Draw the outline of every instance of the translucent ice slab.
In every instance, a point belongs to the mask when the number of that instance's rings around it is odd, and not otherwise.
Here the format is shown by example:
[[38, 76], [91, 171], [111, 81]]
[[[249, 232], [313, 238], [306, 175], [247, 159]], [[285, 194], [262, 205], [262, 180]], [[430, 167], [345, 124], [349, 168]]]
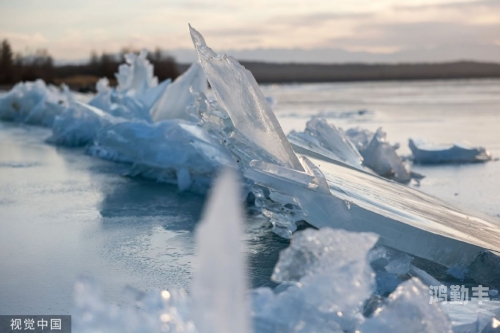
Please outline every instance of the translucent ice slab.
[[[381, 244], [450, 267], [470, 264], [485, 248], [500, 253], [500, 222], [491, 217], [481, 218], [413, 189], [355, 169], [340, 162], [334, 164], [323, 160], [303, 158], [299, 160], [291, 148], [266, 100], [251, 74], [230, 57], [218, 55], [207, 46], [201, 34], [191, 28], [191, 35], [201, 63], [219, 104], [236, 130], [246, 136], [247, 141], [255, 143], [253, 148], [264, 149], [271, 158], [267, 159], [257, 157], [244, 168], [244, 175], [257, 185], [253, 191], [256, 197], [256, 204], [274, 225], [276, 233], [289, 238], [296, 227], [296, 222], [304, 220], [317, 228], [328, 227], [339, 228], [351, 231], [373, 232], [379, 235]], [[380, 132], [368, 146], [375, 140], [380, 143], [387, 143]]]
[[185, 111], [187, 107], [194, 102], [194, 97], [192, 93], [204, 93], [208, 90], [206, 78], [199, 63], [194, 62], [187, 71], [177, 78], [173, 83], [168, 86], [163, 94], [159, 98], [150, 111], [153, 121], [157, 121], [169, 119], [178, 119], [193, 120], [192, 116]]
[[280, 165], [302, 171], [302, 167], [295, 154], [270, 106], [251, 73], [242, 66], [232, 57], [225, 55], [220, 56], [207, 46], [203, 36], [190, 26], [191, 36], [201, 64], [219, 105], [231, 118], [233, 124], [247, 139], [279, 161]]
[[[476, 217], [470, 213], [408, 187], [347, 167], [311, 158], [311, 163], [319, 168], [309, 168], [307, 173], [257, 161], [245, 172], [245, 176], [269, 190], [270, 194], [262, 202], [265, 210], [269, 206], [275, 215], [282, 215], [283, 219], [290, 221], [286, 226], [293, 232], [295, 226], [291, 221], [305, 220], [317, 228], [332, 227], [355, 231], [365, 231], [377, 233], [380, 237], [380, 243], [422, 258], [428, 259], [446, 266], [465, 265], [473, 261], [479, 253], [485, 249], [500, 252], [500, 222], [491, 217]], [[282, 207], [301, 207], [300, 215], [295, 208], [292, 217], [286, 209], [281, 210], [272, 208], [277, 202]]]
[[362, 164], [363, 158], [360, 154], [357, 149], [345, 135], [334, 126], [327, 123], [325, 119], [315, 117], [307, 122], [305, 132], [297, 132], [293, 131], [287, 136], [296, 152], [316, 156], [321, 159], [324, 157], [331, 159], [333, 161], [340, 161], [355, 168], [363, 170]]

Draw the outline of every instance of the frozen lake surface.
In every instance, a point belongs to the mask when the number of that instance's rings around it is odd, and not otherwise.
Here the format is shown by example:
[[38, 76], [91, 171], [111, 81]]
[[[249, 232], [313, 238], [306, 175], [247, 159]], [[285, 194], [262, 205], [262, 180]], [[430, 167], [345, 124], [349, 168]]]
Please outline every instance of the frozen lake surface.
[[[199, 218], [204, 198], [193, 194], [179, 193], [176, 187], [121, 176], [125, 169], [121, 165], [86, 156], [83, 149], [63, 149], [43, 143], [50, 130], [10, 123], [0, 123], [0, 296], [0, 314], [54, 314], [69, 313], [73, 304], [73, 288], [76, 278], [83, 273], [90, 273], [100, 282], [107, 301], [117, 304], [131, 302], [123, 288], [130, 286], [141, 290], [187, 288], [190, 284], [194, 247], [193, 230]], [[279, 85], [263, 86], [263, 93], [276, 99], [275, 111], [286, 134], [293, 129], [302, 130], [310, 116], [321, 114], [338, 127], [344, 128], [359, 126], [374, 130], [381, 126], [388, 133], [388, 141], [401, 143], [400, 153], [409, 155], [408, 138], [418, 137], [431, 142], [450, 142], [466, 140], [472, 144], [484, 146], [496, 157], [500, 156], [500, 80], [463, 81], [449, 81]], [[413, 166], [413, 170], [426, 175], [420, 186], [421, 190], [454, 203], [499, 217], [500, 161], [482, 164], [439, 166]], [[267, 284], [280, 250], [286, 247], [288, 242], [271, 233], [266, 223], [258, 219], [248, 219], [246, 234], [250, 279], [254, 287]]]

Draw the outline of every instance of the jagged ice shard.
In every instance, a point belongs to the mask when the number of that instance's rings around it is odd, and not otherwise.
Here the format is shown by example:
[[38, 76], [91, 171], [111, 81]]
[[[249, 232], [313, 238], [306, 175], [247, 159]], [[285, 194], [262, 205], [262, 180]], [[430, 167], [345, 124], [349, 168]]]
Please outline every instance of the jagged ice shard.
[[196, 231], [196, 239], [198, 246], [198, 254], [192, 289], [192, 293], [194, 304], [194, 320], [199, 332], [208, 333], [250, 333], [249, 314], [246, 297], [247, 288], [246, 277], [246, 264], [245, 255], [242, 251], [243, 219], [243, 208], [239, 198], [239, 183], [235, 172], [227, 168], [216, 181], [206, 206], [202, 220]]
[[167, 88], [163, 94], [159, 98], [150, 111], [152, 120], [156, 122], [161, 120], [172, 119], [178, 119], [193, 120], [191, 115], [186, 112], [186, 107], [194, 102], [194, 98], [191, 91], [198, 93], [205, 93], [208, 89], [205, 76], [199, 63], [196, 62], [191, 65], [187, 71], [180, 76], [171, 84]]
[[200, 61], [206, 76], [211, 86], [218, 103], [230, 117], [234, 125], [248, 140], [252, 141], [269, 155], [273, 157], [278, 164], [291, 169], [302, 170], [302, 167], [270, 106], [251, 73], [242, 66], [232, 57], [225, 55], [220, 56], [207, 46], [203, 37], [200, 33], [190, 26], [190, 33]]
[[262, 148], [278, 162], [272, 162], [273, 158], [253, 161], [244, 171], [244, 175], [262, 189], [256, 191], [257, 202], [266, 215], [286, 222], [281, 226], [280, 235], [289, 236], [296, 228], [295, 222], [303, 220], [318, 228], [330, 227], [354, 231], [374, 232], [380, 236], [379, 243], [449, 267], [466, 265], [474, 260], [485, 249], [500, 253], [500, 222], [492, 217], [480, 217], [413, 189], [351, 168], [341, 163], [334, 164], [314, 158], [303, 158], [301, 163], [291, 148], [251, 74], [229, 56], [219, 56], [206, 46], [204, 39], [197, 31], [191, 28], [191, 34], [203, 68], [219, 103], [230, 117], [235, 127]]
[[[324, 118], [314, 117], [307, 122], [305, 132], [299, 132], [293, 131], [287, 136], [294, 150], [299, 153], [316, 156], [319, 158], [328, 158], [328, 160], [333, 162], [338, 161], [351, 166], [355, 168], [363, 170], [362, 164], [363, 158], [358, 151], [354, 144], [350, 142], [343, 132], [338, 130], [335, 126], [328, 124]], [[316, 151], [320, 152], [318, 155]]]

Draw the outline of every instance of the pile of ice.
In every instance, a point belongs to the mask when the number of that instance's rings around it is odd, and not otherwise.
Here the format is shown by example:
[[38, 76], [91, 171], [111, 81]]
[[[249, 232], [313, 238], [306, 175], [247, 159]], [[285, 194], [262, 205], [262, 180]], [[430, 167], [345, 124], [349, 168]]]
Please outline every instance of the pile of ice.
[[[309, 229], [295, 234], [289, 248], [283, 250], [273, 272], [272, 279], [280, 284], [276, 289], [259, 288], [246, 293], [246, 262], [241, 243], [243, 218], [239, 192], [239, 184], [233, 172], [226, 172], [217, 181], [196, 234], [198, 253], [193, 286], [189, 297], [183, 290], [155, 291], [147, 293], [135, 292], [137, 303], [134, 307], [118, 308], [105, 303], [96, 284], [86, 277], [76, 283], [76, 307], [73, 314], [73, 327], [75, 332], [195, 332], [202, 333], [259, 332], [388, 332], [452, 332], [452, 323], [439, 304], [429, 302], [428, 288], [415, 277], [402, 283], [386, 298], [377, 298], [375, 275], [370, 261], [388, 259], [384, 266], [387, 271], [403, 274], [410, 268], [409, 260], [373, 248], [378, 239], [376, 235], [368, 233], [355, 233], [327, 228], [320, 230]], [[221, 237], [225, 238], [224, 242], [216, 241]], [[486, 319], [491, 321], [494, 315]]]
[[410, 172], [408, 166], [404, 164], [403, 160], [396, 152], [400, 145], [391, 145], [386, 138], [386, 133], [379, 129], [374, 133], [365, 129], [351, 128], [344, 132], [341, 128], [337, 129], [333, 124], [328, 124], [325, 119], [314, 117], [307, 122], [305, 130], [302, 132], [293, 131], [287, 136], [294, 149], [298, 153], [335, 163], [341, 163], [360, 170], [370, 172], [372, 171], [381, 176], [402, 183], [408, 183], [413, 178], [419, 179], [423, 177]]
[[94, 139], [94, 144], [88, 148], [92, 155], [119, 162], [133, 164], [129, 175], [136, 176], [141, 176], [159, 181], [178, 185], [179, 190], [183, 191], [190, 190], [196, 192], [204, 192], [208, 187], [213, 177], [222, 165], [231, 165], [232, 161], [230, 156], [218, 141], [197, 125], [181, 120], [168, 120], [155, 123], [147, 123], [142, 121], [128, 122], [119, 122], [109, 126], [98, 132]]
[[195, 63], [182, 75], [173, 82], [166, 80], [159, 84], [153, 73], [153, 65], [148, 61], [146, 50], [138, 54], [127, 54], [116, 76], [118, 83], [116, 88], [110, 87], [107, 78], [99, 80], [96, 87], [97, 93], [87, 104], [76, 100], [66, 87], [62, 93], [55, 87], [47, 87], [43, 81], [30, 82], [17, 85], [14, 89], [0, 99], [0, 114], [2, 119], [52, 127], [52, 134], [47, 142], [72, 147], [85, 146], [88, 153], [98, 157], [131, 165], [129, 175], [148, 177], [159, 181], [177, 184], [180, 190], [190, 190], [204, 193], [218, 169], [223, 165], [232, 165], [231, 155], [221, 143], [218, 137], [210, 135], [206, 130], [196, 124], [201, 120], [187, 110], [195, 101], [197, 95], [204, 95], [208, 89], [206, 78], [199, 63]]
[[492, 160], [491, 154], [484, 147], [473, 147], [466, 144], [431, 144], [419, 139], [412, 138], [414, 139], [409, 139], [409, 146], [413, 154], [412, 158], [415, 163], [427, 164], [450, 163], [459, 163], [484, 162]]
[[0, 120], [22, 122], [34, 125], [39, 125], [47, 127], [51, 127], [55, 118], [63, 112], [68, 105], [68, 89], [64, 86], [60, 89], [51, 85], [47, 86], [43, 80], [39, 80], [32, 82], [23, 82], [16, 84], [7, 94], [0, 96]]

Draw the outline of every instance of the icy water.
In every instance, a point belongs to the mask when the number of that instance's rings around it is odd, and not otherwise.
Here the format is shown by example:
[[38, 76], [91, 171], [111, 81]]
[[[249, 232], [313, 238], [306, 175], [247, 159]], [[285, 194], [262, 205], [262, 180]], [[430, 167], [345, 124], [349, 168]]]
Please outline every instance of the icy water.
[[[7, 123], [0, 124], [0, 314], [54, 314], [69, 313], [73, 303], [73, 284], [80, 274], [89, 273], [98, 280], [108, 301], [117, 304], [130, 302], [130, 293], [124, 292], [126, 286], [146, 291], [153, 289], [188, 288], [191, 280], [191, 266], [195, 250], [193, 232], [201, 213], [204, 197], [178, 192], [175, 187], [122, 176], [125, 169], [123, 165], [102, 161], [85, 155], [83, 149], [64, 149], [45, 144], [43, 140], [49, 135], [49, 130]], [[401, 142], [401, 153], [408, 154], [407, 140], [412, 135], [429, 141], [444, 142], [464, 140], [487, 147], [494, 156], [500, 156], [500, 80], [465, 81], [454, 81], [319, 84], [270, 86], [263, 87], [264, 93], [278, 101], [275, 110], [286, 133], [293, 129], [302, 129], [310, 116], [321, 113], [331, 122], [340, 127], [362, 126], [373, 130], [380, 126], [387, 130], [390, 142]], [[413, 170], [427, 175], [420, 185], [421, 190], [439, 197], [499, 217], [500, 161], [485, 164], [424, 167], [414, 165]], [[287, 242], [274, 235], [262, 220], [250, 219], [246, 227], [247, 252], [250, 256], [249, 273], [252, 286], [269, 285], [269, 277], [280, 250], [287, 246]]]

